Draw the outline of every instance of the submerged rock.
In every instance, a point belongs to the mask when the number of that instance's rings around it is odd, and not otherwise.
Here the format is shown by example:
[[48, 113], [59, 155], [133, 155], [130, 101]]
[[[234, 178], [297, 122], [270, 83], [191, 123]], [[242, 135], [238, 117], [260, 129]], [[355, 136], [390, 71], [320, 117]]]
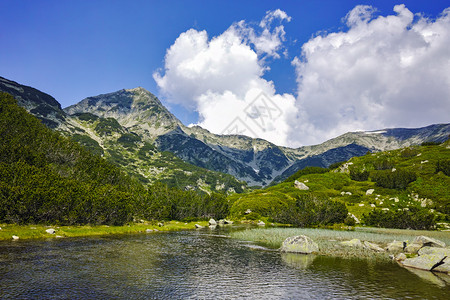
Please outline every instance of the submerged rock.
[[288, 237], [282, 244], [280, 251], [284, 252], [299, 253], [305, 254], [316, 253], [320, 250], [317, 244], [310, 238], [304, 235], [300, 235], [298, 236]]

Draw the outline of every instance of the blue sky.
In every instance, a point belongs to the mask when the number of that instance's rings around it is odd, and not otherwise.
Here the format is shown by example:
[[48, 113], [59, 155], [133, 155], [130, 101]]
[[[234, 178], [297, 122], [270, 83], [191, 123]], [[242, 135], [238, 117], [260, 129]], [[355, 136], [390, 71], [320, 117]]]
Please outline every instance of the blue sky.
[[[450, 4], [446, 1], [225, 1], [64, 1], [20, 1], [0, 0], [0, 76], [38, 89], [52, 95], [65, 107], [90, 96], [141, 86], [156, 94], [184, 124], [197, 123], [216, 133], [237, 117], [226, 113], [225, 107], [248, 107], [248, 97], [254, 97], [251, 89], [262, 89], [280, 110], [283, 117], [276, 120], [265, 119], [264, 128], [255, 123], [246, 123], [254, 129], [252, 135], [270, 140], [278, 144], [293, 146], [316, 143], [349, 130], [372, 130], [392, 126], [414, 127], [450, 121], [438, 112], [449, 108], [450, 92], [444, 86], [448, 81], [443, 80], [444, 90], [433, 93], [435, 111], [424, 111], [422, 107], [428, 95], [413, 100], [412, 111], [403, 118], [398, 112], [405, 102], [390, 100], [410, 96], [407, 92], [411, 88], [401, 82], [396, 85], [401, 92], [390, 86], [384, 87], [381, 79], [366, 79], [379, 81], [379, 89], [393, 91], [388, 97], [384, 93], [362, 88], [364, 82], [358, 83], [358, 88], [352, 88], [353, 78], [363, 78], [363, 72], [348, 75], [342, 82], [322, 81], [324, 91], [307, 85], [308, 79], [318, 75], [324, 78], [319, 65], [313, 63], [334, 55], [345, 62], [342, 52], [319, 52], [316, 47], [310, 57], [305, 56], [305, 44], [320, 36], [332, 43], [333, 33], [350, 34], [350, 28], [369, 31], [386, 30], [373, 23], [379, 17], [407, 15], [403, 10], [394, 11], [394, 5], [405, 4], [405, 9], [414, 14], [414, 20], [404, 27], [404, 37], [413, 31], [409, 29], [424, 20], [445, 33], [438, 23], [447, 24], [441, 14]], [[177, 60], [179, 55], [186, 55], [182, 43], [183, 38], [203, 40], [204, 45], [198, 51], [214, 56], [212, 40], [224, 39], [226, 31], [242, 41], [235, 41], [243, 52], [241, 59], [255, 53], [253, 64], [242, 65], [249, 75], [240, 81], [249, 83], [248, 91], [234, 90], [226, 84], [222, 86], [217, 82], [228, 78], [205, 79], [196, 73], [192, 82], [176, 73], [173, 63], [198, 64], [202, 58], [195, 53]], [[262, 36], [264, 28], [280, 44], [267, 51], [258, 47], [255, 41]], [[394, 114], [380, 121], [368, 114], [361, 117], [359, 111], [373, 111], [374, 116], [387, 114], [380, 107], [388, 107]], [[379, 51], [395, 48], [395, 43], [418, 44], [417, 39], [396, 38], [389, 41], [389, 46]], [[355, 92], [336, 96], [335, 102], [325, 102], [324, 98], [333, 98], [339, 91], [333, 92], [338, 84]], [[419, 73], [429, 64], [423, 63], [400, 73], [404, 77]], [[286, 13], [284, 18], [277, 14], [266, 28], [261, 26], [261, 21], [275, 11]], [[349, 24], [349, 12], [361, 6], [360, 17], [354, 25]], [[224, 65], [210, 59], [205, 65], [208, 70], [216, 68], [222, 73]], [[356, 45], [343, 50], [350, 54], [357, 49], [370, 49], [370, 45]], [[442, 44], [433, 55], [443, 55], [436, 60], [448, 63], [448, 56], [441, 53]], [[237, 116], [244, 122], [251, 122], [254, 110], [252, 115]], [[380, 45], [379, 34], [366, 37]], [[416, 53], [421, 49], [412, 47], [398, 51]], [[354, 97], [358, 102], [343, 103], [347, 97]], [[239, 70], [240, 66], [231, 64], [224, 67]], [[224, 120], [218, 121], [218, 115], [228, 115]], [[332, 108], [339, 113], [330, 118]], [[364, 22], [374, 26], [362, 29]], [[235, 60], [228, 53], [223, 59]], [[369, 69], [371, 75], [379, 72], [375, 69]], [[449, 47], [447, 38], [440, 41]], [[388, 75], [396, 72], [385, 68]], [[419, 111], [428, 117], [418, 117]], [[167, 53], [172, 46], [172, 57]], [[236, 79], [241, 75], [229, 74]], [[320, 113], [321, 108], [331, 108]], [[240, 28], [235, 25], [243, 20]], [[370, 104], [358, 106], [365, 101]], [[432, 88], [431, 84], [422, 88]]]

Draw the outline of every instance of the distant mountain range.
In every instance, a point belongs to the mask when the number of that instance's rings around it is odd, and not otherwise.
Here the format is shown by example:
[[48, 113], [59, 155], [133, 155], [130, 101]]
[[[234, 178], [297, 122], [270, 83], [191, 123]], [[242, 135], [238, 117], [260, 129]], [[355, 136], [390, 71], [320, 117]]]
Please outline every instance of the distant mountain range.
[[158, 180], [187, 189], [198, 188], [207, 191], [242, 191], [246, 189], [246, 184], [254, 186], [267, 186], [274, 180], [279, 181], [288, 177], [298, 170], [307, 166], [327, 167], [333, 163], [350, 159], [351, 157], [364, 155], [368, 151], [380, 151], [396, 149], [428, 141], [442, 142], [450, 136], [450, 124], [438, 124], [416, 129], [396, 128], [365, 132], [350, 132], [318, 145], [301, 147], [296, 149], [278, 146], [264, 140], [237, 135], [216, 135], [198, 126], [187, 127], [163, 106], [156, 96], [141, 87], [90, 97], [64, 109], [54, 98], [37, 90], [0, 77], [0, 90], [11, 94], [17, 99], [19, 104], [38, 117], [49, 127], [69, 135], [92, 150], [121, 165], [144, 181], [152, 182]]

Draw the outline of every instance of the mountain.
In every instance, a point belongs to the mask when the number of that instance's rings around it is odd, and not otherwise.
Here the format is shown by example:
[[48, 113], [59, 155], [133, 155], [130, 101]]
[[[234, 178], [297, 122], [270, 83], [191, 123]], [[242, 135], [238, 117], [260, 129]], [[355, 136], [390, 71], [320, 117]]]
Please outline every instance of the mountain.
[[[417, 129], [407, 129], [397, 128], [372, 131], [347, 133], [318, 145], [305, 146], [294, 149], [275, 145], [265, 140], [236, 135], [216, 135], [198, 126], [187, 127], [165, 108], [155, 95], [139, 87], [86, 98], [78, 103], [64, 109], [63, 116], [65, 122], [60, 122], [57, 129], [65, 132], [92, 149], [102, 154], [149, 181], [164, 180], [174, 183], [181, 180], [187, 187], [198, 186], [198, 175], [208, 169], [219, 177], [215, 180], [203, 177], [200, 183], [209, 182], [207, 189], [215, 190], [215, 186], [222, 187], [224, 180], [231, 183], [230, 179], [224, 179], [223, 175], [219, 176], [217, 172], [229, 174], [240, 180], [254, 186], [267, 186], [273, 181], [280, 181], [306, 166], [316, 166], [327, 167], [333, 163], [347, 160], [352, 157], [364, 155], [368, 151], [374, 152], [396, 149], [429, 141], [442, 141], [448, 138], [450, 131], [450, 124], [439, 124]], [[228, 188], [242, 190], [243, 185], [236, 182]], [[188, 167], [200, 167], [194, 177], [191, 170], [184, 170]], [[173, 161], [174, 165], [163, 166], [165, 161]], [[177, 170], [177, 175], [173, 174], [172, 170]], [[144, 155], [145, 149], [151, 149]], [[193, 177], [189, 181], [184, 177]], [[150, 166], [159, 165], [155, 168]]]

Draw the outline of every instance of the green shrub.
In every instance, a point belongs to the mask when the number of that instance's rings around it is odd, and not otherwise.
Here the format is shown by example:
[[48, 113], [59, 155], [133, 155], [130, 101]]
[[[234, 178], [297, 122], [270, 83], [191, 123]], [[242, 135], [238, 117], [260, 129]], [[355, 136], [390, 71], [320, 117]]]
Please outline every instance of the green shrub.
[[441, 159], [437, 161], [436, 166], [436, 173], [441, 172], [443, 172], [446, 176], [450, 176], [450, 159]]
[[416, 180], [417, 177], [415, 172], [402, 169], [399, 169], [393, 172], [390, 170], [372, 171], [370, 175], [371, 180], [375, 182], [377, 186], [392, 189], [405, 189], [408, 185], [410, 183]]
[[405, 229], [428, 230], [433, 229], [435, 225], [435, 218], [434, 214], [425, 209], [419, 208], [411, 207], [409, 211], [399, 210], [401, 211], [384, 211], [377, 209], [371, 211], [368, 215], [364, 214], [362, 220], [366, 225], [378, 227], [393, 228]]
[[363, 171], [356, 170], [354, 169], [350, 169], [350, 177], [352, 180], [359, 181], [367, 181], [369, 177], [369, 172], [365, 170]]

